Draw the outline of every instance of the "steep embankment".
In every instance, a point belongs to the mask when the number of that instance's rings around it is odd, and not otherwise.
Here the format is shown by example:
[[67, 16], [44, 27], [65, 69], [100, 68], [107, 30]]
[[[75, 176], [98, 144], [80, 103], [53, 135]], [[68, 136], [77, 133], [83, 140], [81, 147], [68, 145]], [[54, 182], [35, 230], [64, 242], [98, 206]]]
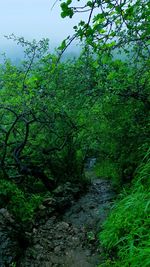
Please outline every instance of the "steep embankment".
[[54, 266], [77, 267], [75, 266], [84, 267], [95, 267], [100, 261], [100, 249], [97, 243], [96, 235], [102, 223], [106, 218], [112, 204], [112, 200], [114, 196], [111, 183], [109, 181], [96, 179], [92, 182], [86, 194], [81, 197], [80, 199], [73, 203], [71, 207], [65, 211], [65, 213], [58, 217], [54, 215], [41, 224], [40, 220], [33, 229], [32, 236], [32, 241], [30, 245], [26, 250], [24, 255], [19, 265], [22, 267], [49, 267]]

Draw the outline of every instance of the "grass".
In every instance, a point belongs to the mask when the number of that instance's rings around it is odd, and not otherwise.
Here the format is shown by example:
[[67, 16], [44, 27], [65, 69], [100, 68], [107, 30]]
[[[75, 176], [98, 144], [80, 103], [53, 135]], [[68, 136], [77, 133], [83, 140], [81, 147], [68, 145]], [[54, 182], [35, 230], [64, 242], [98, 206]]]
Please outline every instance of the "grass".
[[99, 266], [105, 266], [126, 267], [130, 266], [133, 267], [150, 267], [150, 201], [150, 159], [146, 159], [141, 165], [138, 169], [132, 187], [128, 191], [124, 190], [107, 220], [106, 221], [103, 226], [103, 230], [99, 235], [100, 242], [105, 249], [107, 255], [107, 259], [104, 263]]

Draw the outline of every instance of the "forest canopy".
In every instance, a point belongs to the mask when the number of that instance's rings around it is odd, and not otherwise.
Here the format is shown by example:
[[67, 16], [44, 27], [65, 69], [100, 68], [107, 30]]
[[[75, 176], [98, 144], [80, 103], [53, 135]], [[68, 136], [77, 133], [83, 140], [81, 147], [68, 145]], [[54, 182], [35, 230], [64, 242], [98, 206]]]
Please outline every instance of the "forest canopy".
[[[9, 59], [4, 58], [4, 62], [0, 66], [0, 158], [0, 205], [7, 208], [12, 212], [16, 219], [24, 224], [34, 219], [35, 212], [45, 195], [52, 194], [57, 187], [68, 182], [72, 184], [85, 184], [85, 163], [88, 158], [93, 156], [97, 158], [97, 163], [95, 169], [97, 176], [112, 180], [115, 187], [119, 192], [125, 187], [125, 192], [117, 206], [106, 223], [100, 238], [109, 253], [114, 252], [113, 260], [106, 266], [149, 266], [148, 251], [149, 240], [146, 232], [148, 223], [149, 200], [147, 196], [149, 188], [149, 181], [150, 111], [150, 2], [146, 0], [123, 1], [109, 0], [78, 1], [77, 6], [72, 0], [61, 1], [61, 16], [71, 18], [79, 13], [88, 12], [88, 21], [80, 21], [78, 25], [74, 25], [74, 35], [66, 38], [61, 44], [54, 55], [49, 52], [49, 40], [45, 40], [29, 42], [22, 37], [8, 36], [24, 48], [25, 58], [20, 65], [13, 65]], [[79, 58], [62, 61], [61, 56], [75, 38], [81, 42], [82, 50]], [[130, 251], [132, 255], [129, 259], [126, 251]], [[126, 214], [127, 216], [126, 223], [122, 227]], [[141, 229], [134, 232], [132, 224], [137, 229]], [[142, 219], [145, 224], [142, 231]], [[141, 202], [142, 208], [137, 212]], [[132, 216], [132, 209], [136, 209]], [[146, 259], [142, 265], [142, 259]], [[130, 246], [132, 242], [132, 252]]]

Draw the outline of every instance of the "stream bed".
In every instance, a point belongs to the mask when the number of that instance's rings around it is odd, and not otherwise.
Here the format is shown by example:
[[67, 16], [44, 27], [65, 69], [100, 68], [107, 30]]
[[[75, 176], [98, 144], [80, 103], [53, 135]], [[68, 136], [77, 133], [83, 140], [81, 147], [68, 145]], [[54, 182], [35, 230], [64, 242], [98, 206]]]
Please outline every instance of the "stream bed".
[[93, 179], [86, 193], [77, 200], [73, 202], [71, 206], [60, 216], [53, 215], [41, 224], [37, 224], [33, 229], [32, 234], [32, 241], [25, 251], [20, 261], [19, 266], [24, 267], [90, 267], [96, 267], [101, 261], [101, 248], [98, 243], [97, 235], [111, 208], [115, 194], [114, 193], [110, 181], [102, 179]]

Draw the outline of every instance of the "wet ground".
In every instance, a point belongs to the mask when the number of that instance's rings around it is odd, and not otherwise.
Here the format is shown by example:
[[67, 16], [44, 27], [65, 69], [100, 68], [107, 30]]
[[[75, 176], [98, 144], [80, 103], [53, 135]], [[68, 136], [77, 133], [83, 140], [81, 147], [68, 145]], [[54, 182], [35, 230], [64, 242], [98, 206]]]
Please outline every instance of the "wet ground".
[[38, 225], [33, 228], [32, 241], [30, 245], [26, 250], [24, 255], [21, 260], [19, 266], [24, 267], [89, 267], [96, 267], [101, 261], [101, 249], [98, 243], [97, 235], [112, 206], [112, 201], [114, 197], [114, 193], [110, 182], [102, 179], [94, 179], [85, 194], [73, 203], [71, 207], [66, 210], [65, 213], [60, 216], [54, 215], [49, 218], [43, 223]]

